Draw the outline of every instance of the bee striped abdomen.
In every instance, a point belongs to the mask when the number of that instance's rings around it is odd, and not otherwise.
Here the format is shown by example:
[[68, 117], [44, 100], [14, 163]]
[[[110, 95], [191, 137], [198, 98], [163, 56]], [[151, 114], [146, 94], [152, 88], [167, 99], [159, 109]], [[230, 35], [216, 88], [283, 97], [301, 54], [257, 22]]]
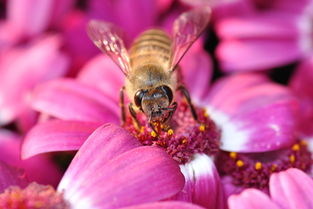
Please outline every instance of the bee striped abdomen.
[[129, 52], [130, 58], [130, 63], [133, 69], [141, 65], [150, 64], [161, 65], [166, 68], [168, 67], [171, 55], [171, 40], [167, 34], [164, 31], [156, 29], [152, 29], [144, 32], [135, 40]]

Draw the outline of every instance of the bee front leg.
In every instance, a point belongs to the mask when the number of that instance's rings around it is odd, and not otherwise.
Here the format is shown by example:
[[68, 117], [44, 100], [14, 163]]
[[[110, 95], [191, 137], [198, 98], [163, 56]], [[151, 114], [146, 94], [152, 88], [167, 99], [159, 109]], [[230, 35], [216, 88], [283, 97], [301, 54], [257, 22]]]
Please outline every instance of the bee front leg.
[[141, 127], [141, 125], [137, 117], [137, 115], [134, 109], [133, 110], [133, 105], [131, 102], [129, 105], [129, 111], [131, 115], [133, 120], [134, 120], [136, 125], [138, 128], [139, 130]]
[[192, 115], [194, 119], [194, 120], [198, 122], [198, 117], [195, 109], [191, 101], [190, 95], [188, 91], [184, 86], [180, 85], [177, 89], [177, 90], [181, 91], [184, 96], [186, 99], [189, 106], [191, 110]]
[[120, 103], [121, 112], [122, 126], [124, 126], [126, 121], [126, 114], [125, 107], [124, 94], [125, 86], [123, 86], [120, 90], [120, 101], [119, 105]]

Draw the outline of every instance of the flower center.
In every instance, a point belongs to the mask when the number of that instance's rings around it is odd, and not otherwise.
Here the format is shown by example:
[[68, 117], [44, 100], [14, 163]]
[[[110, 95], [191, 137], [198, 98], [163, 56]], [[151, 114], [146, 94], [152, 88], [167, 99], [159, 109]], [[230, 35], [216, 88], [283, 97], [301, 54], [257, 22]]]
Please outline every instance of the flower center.
[[220, 172], [223, 176], [227, 175], [232, 177], [233, 182], [232, 183], [237, 186], [242, 186], [246, 188], [254, 187], [260, 189], [267, 189], [268, 187], [270, 175], [275, 172], [279, 172], [285, 170], [289, 168], [297, 168], [307, 172], [310, 170], [313, 162], [311, 153], [308, 149], [306, 141], [302, 140], [294, 144], [294, 145], [287, 149], [282, 150], [256, 154], [241, 154], [233, 152], [222, 152], [217, 156], [216, 163]]
[[30, 208], [35, 209], [39, 208], [52, 209], [70, 209], [69, 205], [63, 198], [62, 194], [56, 192], [52, 186], [46, 186], [38, 184], [34, 182], [30, 184], [24, 189], [19, 188], [21, 187], [15, 186], [11, 186], [6, 189], [0, 196], [0, 208], [11, 209], [26, 209]]
[[192, 160], [192, 157], [197, 153], [204, 153], [208, 155], [214, 155], [219, 151], [220, 137], [220, 131], [212, 120], [209, 118], [204, 109], [195, 106], [198, 117], [198, 121], [195, 121], [188, 105], [185, 101], [181, 101], [178, 106], [177, 109], [172, 118], [167, 125], [159, 123], [154, 124], [154, 131], [147, 122], [147, 119], [143, 113], [138, 113], [137, 116], [139, 121], [142, 126], [138, 128], [130, 116], [128, 116], [124, 127], [131, 132], [143, 145], [157, 146], [161, 147], [175, 160], [180, 164], [184, 164]]

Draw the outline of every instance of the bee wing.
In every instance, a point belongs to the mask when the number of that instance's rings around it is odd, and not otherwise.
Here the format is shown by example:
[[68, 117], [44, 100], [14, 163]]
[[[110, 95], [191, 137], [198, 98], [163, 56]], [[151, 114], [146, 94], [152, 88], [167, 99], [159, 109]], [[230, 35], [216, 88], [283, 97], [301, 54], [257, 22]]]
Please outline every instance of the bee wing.
[[206, 27], [209, 21], [211, 14], [210, 8], [206, 7], [198, 8], [189, 11], [184, 13], [177, 18], [174, 23], [173, 28], [173, 40], [172, 51], [173, 53], [171, 59], [171, 66], [169, 70], [174, 71], [181, 60], [185, 54], [192, 45], [199, 37]]
[[90, 38], [99, 49], [107, 54], [119, 67], [126, 76], [127, 76], [129, 71], [130, 71], [129, 57], [123, 41], [120, 35], [121, 34], [119, 29], [112, 24], [105, 22], [95, 20], [91, 20], [88, 24], [87, 29], [87, 33]]

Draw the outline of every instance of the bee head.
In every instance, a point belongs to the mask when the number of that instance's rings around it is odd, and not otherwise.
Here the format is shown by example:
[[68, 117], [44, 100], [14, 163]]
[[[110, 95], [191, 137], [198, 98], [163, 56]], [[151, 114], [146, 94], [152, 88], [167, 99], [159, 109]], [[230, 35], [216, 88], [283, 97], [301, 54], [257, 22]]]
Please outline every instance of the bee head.
[[147, 117], [152, 121], [162, 121], [164, 117], [164, 115], [167, 110], [173, 99], [173, 93], [169, 86], [163, 85], [152, 89], [146, 90], [140, 90], [136, 92], [134, 99], [136, 106], [139, 107], [142, 112], [144, 112]]

